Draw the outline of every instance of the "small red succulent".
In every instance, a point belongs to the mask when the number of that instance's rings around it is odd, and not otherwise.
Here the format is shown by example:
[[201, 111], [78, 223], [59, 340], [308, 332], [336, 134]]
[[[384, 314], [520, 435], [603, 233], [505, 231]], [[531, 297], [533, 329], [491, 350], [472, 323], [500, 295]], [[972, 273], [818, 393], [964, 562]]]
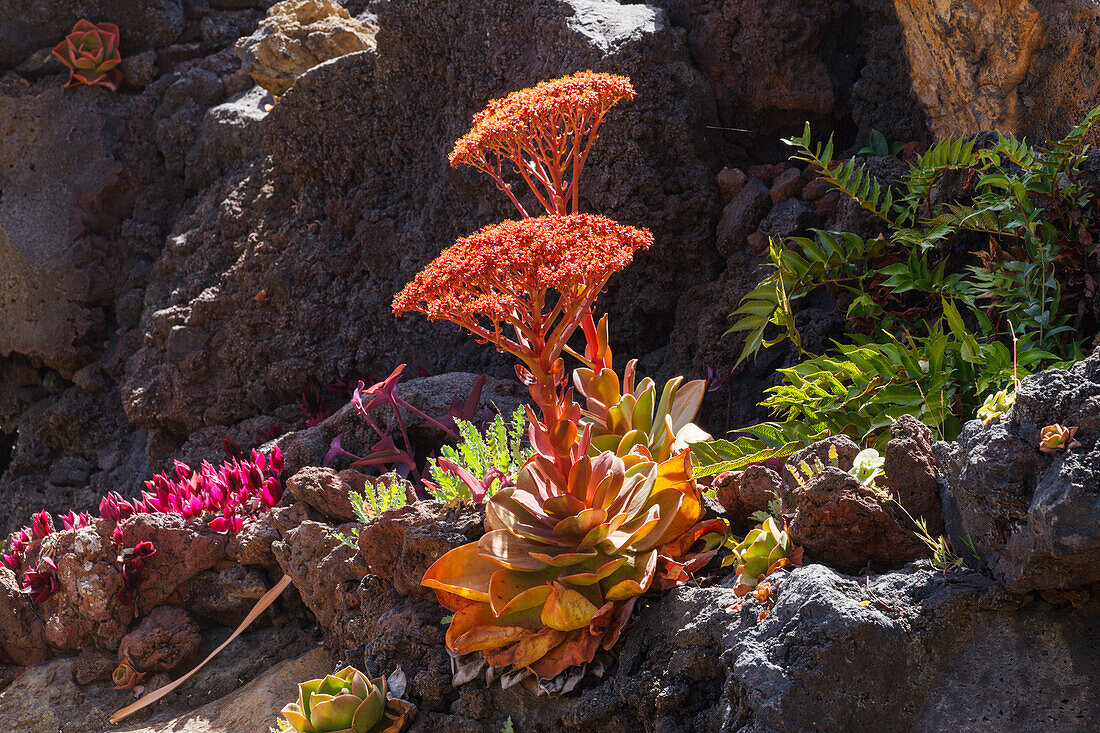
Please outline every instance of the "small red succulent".
[[1074, 438], [1078, 428], [1074, 426], [1066, 426], [1057, 423], [1043, 427], [1040, 433], [1040, 452], [1053, 453], [1060, 450], [1078, 448], [1081, 444]]
[[69, 35], [53, 49], [52, 53], [68, 68], [70, 73], [66, 88], [81, 85], [102, 86], [115, 91], [122, 76], [119, 66], [121, 62], [119, 51], [119, 27], [110, 23], [102, 23], [94, 24], [87, 20], [79, 20]]
[[51, 558], [41, 558], [36, 568], [28, 569], [24, 574], [23, 585], [29, 592], [35, 604], [41, 604], [57, 591], [61, 589], [60, 583], [57, 576], [57, 566]]

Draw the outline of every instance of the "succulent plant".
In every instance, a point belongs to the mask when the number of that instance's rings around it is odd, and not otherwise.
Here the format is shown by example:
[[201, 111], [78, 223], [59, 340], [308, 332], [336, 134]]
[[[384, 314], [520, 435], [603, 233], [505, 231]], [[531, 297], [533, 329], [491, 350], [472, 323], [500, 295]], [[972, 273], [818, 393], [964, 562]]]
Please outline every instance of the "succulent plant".
[[723, 559], [722, 566], [735, 565], [738, 576], [734, 592], [740, 596], [751, 592], [766, 577], [779, 568], [800, 565], [803, 553], [802, 548], [793, 546], [787, 532], [781, 528], [773, 517], [770, 517], [758, 527], [750, 531], [743, 540], [735, 544], [732, 539], [726, 541], [731, 548], [731, 554]]
[[116, 690], [127, 689], [134, 689], [142, 680], [146, 674], [138, 671], [134, 666], [129, 657], [125, 657], [112, 673], [112, 680]]
[[122, 77], [121, 71], [118, 67], [122, 61], [119, 52], [119, 27], [110, 23], [102, 23], [94, 24], [86, 20], [80, 20], [75, 25], [69, 35], [53, 49], [52, 53], [69, 69], [69, 78], [65, 86], [70, 87], [81, 85], [103, 86], [114, 91]]
[[1064, 426], [1058, 423], [1043, 427], [1040, 433], [1040, 452], [1052, 453], [1064, 449], [1072, 449], [1080, 446], [1080, 443], [1073, 438], [1078, 430], [1077, 426]]
[[612, 355], [608, 342], [607, 316], [603, 316], [597, 326], [591, 316], [582, 324], [587, 341], [585, 356], [577, 355], [587, 365], [574, 371], [573, 380], [578, 392], [585, 397], [584, 422], [593, 424], [591, 451], [594, 456], [605, 449], [625, 458], [636, 445], [645, 446], [654, 460], [660, 462], [687, 448], [689, 443], [708, 440], [712, 437], [692, 422], [699, 410], [706, 388], [705, 380], [684, 381], [680, 376], [668, 381], [658, 397], [655, 381], [647, 377], [635, 383], [636, 360], [628, 361], [621, 382], [612, 365]]
[[1010, 392], [1007, 389], [988, 395], [977, 412], [977, 417], [982, 420], [984, 424], [988, 425], [993, 421], [1004, 417], [1012, 407], [1015, 401], [1015, 392]]
[[[868, 448], [860, 451], [853, 460], [853, 466], [848, 472], [854, 476], [863, 484], [867, 486], [875, 486], [876, 479], [884, 473], [885, 458], [879, 454], [878, 450], [874, 448]], [[835, 447], [831, 447], [835, 453]]]
[[405, 728], [410, 718], [407, 705], [392, 706], [388, 698], [387, 681], [384, 677], [371, 679], [353, 667], [345, 667], [334, 674], [300, 683], [298, 701], [285, 706], [280, 712], [292, 730], [308, 733], [397, 733]]
[[658, 467], [648, 461], [642, 470], [628, 471], [624, 460], [608, 452], [593, 459], [587, 456], [587, 440], [583, 437], [575, 446], [579, 454], [568, 477], [556, 484], [541, 467], [548, 463], [544, 445], [517, 478], [517, 487], [499, 490], [486, 504], [486, 533], [478, 543], [470, 543], [446, 553], [425, 573], [423, 584], [436, 590], [440, 602], [455, 613], [447, 633], [448, 646], [457, 653], [482, 651], [491, 665], [530, 669], [542, 678], [552, 678], [571, 665], [590, 661], [597, 648], [613, 646], [637, 598], [651, 588], [668, 588], [686, 581], [690, 572], [705, 564], [714, 552], [690, 553], [696, 541], [716, 528], [701, 522], [701, 497], [692, 477], [689, 453], [683, 453]]
[[57, 566], [51, 558], [45, 557], [40, 559], [36, 568], [26, 570], [24, 574], [23, 587], [31, 594], [34, 604], [41, 604], [54, 593], [61, 589], [57, 574]]
[[282, 495], [282, 486], [277, 476], [283, 470], [283, 457], [277, 445], [268, 456], [254, 449], [248, 458], [230, 459], [217, 468], [205, 461], [198, 471], [176, 460], [174, 479], [166, 471], [145, 482], [146, 488], [142, 493], [142, 498], [129, 501], [113, 492], [102, 497], [99, 509], [100, 517], [121, 523], [137, 512], [176, 513], [186, 518], [209, 517], [211, 528], [219, 532], [240, 531], [246, 520], [254, 518], [277, 504]]

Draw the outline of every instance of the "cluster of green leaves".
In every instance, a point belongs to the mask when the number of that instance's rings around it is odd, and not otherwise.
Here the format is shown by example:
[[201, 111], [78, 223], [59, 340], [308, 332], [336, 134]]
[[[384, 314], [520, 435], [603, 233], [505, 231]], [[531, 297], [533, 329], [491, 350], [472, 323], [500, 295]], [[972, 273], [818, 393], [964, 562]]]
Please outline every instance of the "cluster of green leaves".
[[[456, 446], [445, 446], [441, 449], [442, 457], [466, 470], [478, 481], [484, 481], [494, 469], [509, 478], [514, 478], [534, 451], [523, 446], [528, 425], [522, 408], [518, 408], [508, 422], [499, 413], [483, 433], [474, 424], [461, 420], [456, 421], [459, 431], [460, 439]], [[429, 470], [432, 482], [429, 489], [435, 498], [445, 502], [460, 498], [471, 498], [471, 488], [458, 476], [440, 467], [436, 459], [430, 459]], [[494, 479], [488, 487], [485, 497], [491, 496], [500, 486], [500, 479]]]
[[[796, 148], [795, 159], [816, 167], [829, 183], [882, 221], [887, 234], [869, 240], [849, 232], [813, 231], [814, 237], [794, 237], [770, 243], [771, 272], [741, 301], [732, 330], [746, 336], [739, 361], [786, 340], [804, 360], [781, 371], [782, 383], [767, 390], [762, 404], [776, 419], [747, 428], [739, 438], [693, 445], [701, 476], [771, 458], [780, 458], [825, 435], [844, 433], [866, 444], [884, 447], [887, 426], [901, 414], [913, 414], [950, 440], [982, 403], [982, 398], [1031, 371], [1080, 359], [1082, 340], [1079, 329], [1096, 225], [1100, 218], [1098, 193], [1084, 183], [1079, 171], [1089, 149], [1084, 139], [1100, 119], [1099, 107], [1063, 139], [1040, 148], [1004, 134], [987, 134], [984, 146], [976, 138], [943, 140], [922, 154], [897, 186], [883, 186], [858, 158], [835, 161], [832, 141], [813, 144], [808, 124], [802, 137], [784, 141]], [[825, 354], [806, 353], [797, 327], [794, 303], [822, 287], [833, 295], [852, 330]], [[944, 190], [960, 192], [954, 200], [945, 200]]]
[[[393, 472], [378, 478], [368, 478], [364, 488], [365, 495], [355, 491], [349, 492], [349, 499], [356, 518], [360, 523], [367, 523], [371, 518], [388, 510], [406, 505], [408, 500], [407, 483]], [[353, 527], [350, 536], [338, 532], [337, 537], [344, 544], [353, 547], [358, 547], [359, 527]]]

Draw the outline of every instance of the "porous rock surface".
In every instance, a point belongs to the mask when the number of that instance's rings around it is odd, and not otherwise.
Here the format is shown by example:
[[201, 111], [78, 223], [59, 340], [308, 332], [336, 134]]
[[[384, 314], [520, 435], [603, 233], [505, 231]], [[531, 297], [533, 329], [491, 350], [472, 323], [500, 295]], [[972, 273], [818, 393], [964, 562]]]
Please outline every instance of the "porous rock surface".
[[[497, 730], [508, 715], [519, 729], [551, 732], [599, 729], [681, 731], [946, 730], [955, 726], [1026, 727], [1038, 719], [1059, 730], [1083, 730], [1097, 718], [1092, 695], [1100, 682], [1095, 668], [1079, 660], [1097, 660], [1100, 642], [1086, 620], [1100, 602], [1095, 591], [1076, 606], [1002, 598], [991, 580], [975, 572], [945, 574], [919, 562], [905, 569], [867, 578], [850, 578], [817, 564], [772, 576], [777, 598], [765, 619], [757, 620], [763, 606], [750, 597], [738, 608], [730, 577], [718, 586], [680, 588], [645, 606], [617, 645], [617, 660], [604, 677], [565, 697], [535, 697], [520, 688], [505, 690], [477, 681], [452, 689], [438, 605], [381, 590], [370, 575], [360, 585], [362, 624], [344, 627], [347, 660], [380, 671], [400, 664], [410, 678], [410, 696], [421, 710], [416, 730]], [[1059, 691], [1061, 705], [1051, 706], [1025, 694], [1033, 686]], [[990, 669], [997, 669], [998, 685], [987, 684]], [[1040, 645], [1050, 652], [1038, 657], [1032, 652]], [[1076, 671], [1067, 676], [1061, 664]]]
[[[1066, 370], [1050, 370], [1026, 378], [1016, 393], [1016, 402], [1007, 417], [987, 425], [975, 420], [966, 425], [956, 444], [937, 443], [936, 447], [941, 468], [942, 492], [950, 537], [960, 549], [972, 543], [998, 577], [1014, 590], [1072, 589], [1100, 581], [1100, 448], [1100, 351]], [[1040, 429], [1055, 423], [1077, 427], [1078, 448], [1047, 454], [1038, 451]]]
[[377, 27], [353, 18], [344, 7], [333, 0], [283, 0], [270, 8], [266, 17], [252, 35], [237, 41], [236, 50], [242, 61], [242, 68], [259, 85], [276, 96], [282, 95], [301, 74], [322, 62], [348, 54], [373, 49]]
[[1100, 58], [1100, 10], [1094, 3], [1053, 0], [999, 0], [995, 2], [966, 1], [946, 4], [920, 0], [895, 0], [894, 5], [905, 41], [904, 45], [912, 76], [912, 88], [928, 116], [929, 129], [938, 136], [963, 135], [988, 128], [1033, 137], [1060, 137], [1100, 101], [1100, 87], [1095, 80]]
[[137, 628], [124, 637], [119, 645], [118, 656], [120, 660], [129, 659], [137, 669], [150, 672], [173, 670], [197, 651], [202, 642], [201, 628], [182, 608], [171, 606], [158, 606], [150, 611], [141, 621]]

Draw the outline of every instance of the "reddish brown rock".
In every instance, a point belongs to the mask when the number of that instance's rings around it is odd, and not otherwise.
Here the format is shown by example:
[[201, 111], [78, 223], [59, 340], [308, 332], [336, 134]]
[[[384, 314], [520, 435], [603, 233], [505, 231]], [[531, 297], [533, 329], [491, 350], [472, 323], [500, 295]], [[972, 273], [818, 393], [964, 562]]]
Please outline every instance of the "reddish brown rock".
[[805, 549], [807, 559], [824, 564], [846, 573], [855, 574], [866, 568], [878, 571], [900, 567], [908, 562], [927, 555], [927, 550], [908, 529], [902, 527], [873, 491], [843, 469], [829, 466], [805, 483], [791, 485], [783, 508], [792, 515], [789, 524], [791, 540]]
[[739, 487], [739, 495], [742, 503], [753, 511], [769, 509], [769, 504], [777, 497], [781, 497], [783, 490], [783, 482], [779, 474], [769, 467], [758, 464], [748, 466], [744, 470]]
[[117, 666], [118, 662], [116, 655], [99, 649], [92, 645], [85, 645], [73, 662], [73, 678], [79, 685], [86, 685], [99, 681], [104, 681], [110, 679], [113, 671]]
[[329, 627], [333, 622], [337, 609], [351, 607], [358, 604], [351, 591], [369, 570], [358, 558], [358, 554], [354, 548], [343, 543], [337, 536], [338, 531], [350, 537], [353, 525], [344, 525], [338, 529], [319, 522], [306, 520], [285, 531], [281, 531], [282, 539], [273, 543], [272, 550], [283, 572], [290, 576], [303, 601], [322, 626]]
[[32, 666], [44, 662], [50, 655], [43, 623], [35, 612], [29, 596], [21, 591], [13, 572], [6, 567], [0, 567], [0, 648], [8, 659], [21, 665]]
[[341, 522], [354, 521], [355, 516], [348, 493], [354, 489], [351, 483], [342, 479], [335, 469], [313, 466], [303, 468], [287, 481], [286, 489], [297, 500], [308, 504], [325, 516]]
[[790, 467], [799, 466], [804, 463], [812, 469], [818, 465], [827, 466], [831, 465], [830, 448], [835, 449], [836, 455], [836, 466], [845, 472], [851, 469], [860, 450], [859, 446], [848, 436], [841, 434], [824, 439], [791, 454], [786, 460], [783, 472], [783, 477], [788, 489], [793, 490], [800, 482], [799, 478], [792, 474]]
[[803, 188], [803, 181], [801, 172], [796, 168], [790, 168], [776, 176], [770, 191], [770, 197], [774, 205], [778, 204], [800, 194]]
[[774, 496], [783, 496], [783, 481], [777, 472], [763, 465], [754, 464], [741, 471], [731, 471], [719, 475], [714, 483], [717, 499], [727, 514], [737, 522], [748, 523], [750, 515], [755, 511], [767, 509]]
[[159, 606], [151, 611], [141, 622], [138, 628], [124, 637], [119, 645], [118, 656], [119, 661], [128, 658], [140, 672], [172, 671], [197, 651], [202, 642], [201, 630], [196, 622], [181, 608], [170, 606]]
[[420, 581], [428, 567], [449, 550], [476, 539], [483, 533], [483, 512], [480, 506], [463, 505], [446, 514], [441, 513], [442, 506], [437, 502], [423, 501], [384, 512], [360, 529], [359, 546], [361, 555], [373, 574], [392, 584], [398, 592], [407, 595], [422, 595], [430, 592], [420, 586]]
[[726, 513], [736, 521], [743, 522], [747, 520], [749, 512], [740, 499], [739, 489], [743, 471], [727, 471], [716, 476], [711, 486], [717, 499]]
[[228, 556], [243, 566], [257, 566], [270, 570], [277, 569], [278, 565], [271, 550], [271, 544], [279, 538], [279, 532], [269, 521], [262, 520], [248, 523], [241, 530], [230, 537], [227, 549]]
[[720, 202], [724, 206], [734, 197], [739, 193], [749, 178], [740, 168], [723, 168], [716, 177], [720, 192]]
[[406, 530], [401, 553], [394, 568], [393, 579], [394, 589], [405, 595], [433, 595], [431, 591], [420, 585], [425, 572], [434, 562], [448, 551], [479, 538], [484, 532], [484, 511], [481, 505], [464, 505], [440, 517], [438, 522], [411, 527]]
[[121, 525], [123, 547], [133, 547], [140, 541], [151, 541], [157, 552], [148, 559], [139, 574], [133, 593], [139, 612], [145, 613], [171, 599], [196, 575], [228, 559], [227, 549], [230, 539], [229, 535], [216, 533], [203, 520], [187, 520], [176, 514], [138, 514]]
[[936, 461], [932, 451], [933, 438], [930, 429], [914, 417], [906, 415], [898, 419], [890, 429], [891, 438], [886, 448], [884, 468], [886, 485], [892, 494], [914, 518], [924, 518], [932, 535], [938, 535], [943, 532], [943, 514], [938, 490]]
[[751, 166], [748, 170], [748, 175], [762, 182], [770, 187], [779, 175], [791, 167], [789, 163], [767, 163]]
[[91, 525], [80, 529], [55, 532], [44, 539], [38, 557], [51, 557], [57, 566], [57, 575], [61, 588], [37, 607], [45, 622], [47, 639], [55, 649], [76, 652], [89, 642], [104, 648], [114, 649], [124, 634], [135, 610], [121, 603], [116, 594], [123, 590], [123, 577], [116, 561], [118, 549], [110, 539], [112, 524], [104, 520], [94, 520]]
[[442, 506], [437, 502], [423, 501], [389, 510], [384, 512], [361, 527], [359, 535], [359, 553], [369, 568], [371, 573], [391, 583], [393, 582], [395, 567], [404, 547], [406, 531], [412, 527], [428, 525], [437, 522], [437, 513]]
[[801, 193], [801, 197], [808, 202], [815, 202], [833, 190], [832, 184], [824, 178], [816, 178], [806, 183]]

